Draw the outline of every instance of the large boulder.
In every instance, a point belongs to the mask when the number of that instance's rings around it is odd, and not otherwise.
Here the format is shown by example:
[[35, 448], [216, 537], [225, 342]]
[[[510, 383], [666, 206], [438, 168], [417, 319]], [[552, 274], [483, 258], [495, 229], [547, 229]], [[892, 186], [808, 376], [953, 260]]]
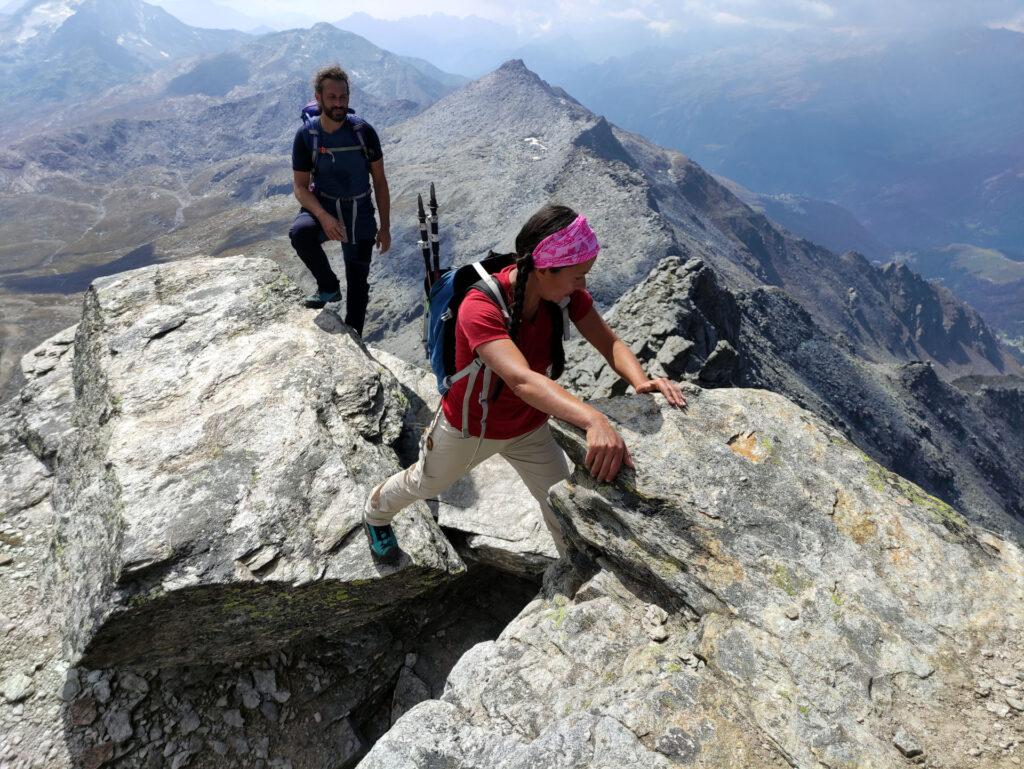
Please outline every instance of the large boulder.
[[424, 505], [413, 506], [395, 521], [404, 556], [395, 568], [376, 565], [360, 528], [363, 502], [372, 486], [400, 467], [393, 445], [400, 437], [406, 404], [395, 378], [368, 355], [359, 341], [329, 309], [318, 313], [300, 308], [296, 289], [269, 260], [234, 257], [159, 265], [95, 281], [88, 294], [74, 343], [74, 430], [60, 446], [53, 503], [60, 517], [49, 583], [66, 598], [69, 647], [82, 664], [158, 666], [241, 659], [364, 625], [465, 569]]
[[[422, 703], [404, 716], [360, 764], [361, 769], [405, 769], [415, 767], [644, 767], [906, 767], [911, 760], [934, 767], [1015, 766], [1024, 709], [1024, 557], [1016, 545], [969, 524], [959, 512], [875, 463], [825, 423], [780, 396], [760, 390], [690, 388], [688, 410], [672, 410], [653, 397], [618, 398], [599, 404], [630, 444], [637, 470], [623, 472], [614, 485], [598, 485], [580, 470], [551, 494], [576, 557], [550, 571], [545, 590], [495, 641], [478, 645], [455, 666], [442, 699]], [[559, 437], [572, 458], [586, 450], [583, 434], [563, 427]]]

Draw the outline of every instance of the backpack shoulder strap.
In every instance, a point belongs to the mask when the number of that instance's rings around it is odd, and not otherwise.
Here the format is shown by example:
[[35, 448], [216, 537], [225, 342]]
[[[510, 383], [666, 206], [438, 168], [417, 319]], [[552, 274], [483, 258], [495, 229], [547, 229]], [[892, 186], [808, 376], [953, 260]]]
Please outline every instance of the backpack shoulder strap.
[[569, 307], [571, 300], [571, 295], [557, 303], [561, 313], [562, 325], [562, 336], [563, 342], [570, 340], [570, 328]]
[[311, 177], [316, 175], [318, 152], [319, 154], [321, 132], [320, 121], [320, 116], [307, 117], [304, 113], [303, 117], [305, 125], [304, 128], [304, 134], [306, 141], [311, 153]]
[[369, 165], [370, 159], [370, 155], [365, 136], [365, 130], [367, 125], [366, 121], [353, 112], [350, 112], [347, 116], [348, 121], [352, 127], [360, 146], [365, 159]]
[[478, 262], [474, 262], [473, 266], [481, 279], [471, 287], [476, 288], [484, 293], [498, 306], [502, 313], [507, 326], [511, 320], [510, 313], [504, 299], [502, 290], [493, 276], [485, 270], [483, 266]]

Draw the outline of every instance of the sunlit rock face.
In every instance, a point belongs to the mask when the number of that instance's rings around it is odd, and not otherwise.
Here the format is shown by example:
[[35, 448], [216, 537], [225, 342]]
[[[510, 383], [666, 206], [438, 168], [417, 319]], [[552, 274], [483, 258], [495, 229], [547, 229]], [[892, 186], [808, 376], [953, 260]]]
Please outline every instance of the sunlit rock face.
[[[365, 769], [436, 766], [593, 767], [903, 766], [912, 757], [940, 766], [964, 766], [981, 754], [996, 759], [1023, 734], [1016, 713], [1024, 671], [1020, 630], [1024, 612], [1024, 558], [1016, 545], [970, 525], [955, 510], [879, 466], [822, 421], [779, 396], [759, 390], [689, 388], [690, 408], [676, 411], [652, 397], [616, 398], [601, 405], [631, 447], [636, 468], [611, 485], [597, 485], [582, 471], [552, 493], [576, 557], [548, 574], [545, 590], [495, 641], [478, 645], [455, 666], [442, 699], [422, 703], [404, 716], [359, 765]], [[563, 428], [559, 438], [572, 457], [585, 452], [583, 435]]]
[[97, 281], [89, 292], [75, 341], [73, 435], [61, 448], [53, 503], [59, 516], [52, 580], [68, 599], [67, 633], [71, 649], [88, 665], [162, 665], [220, 661], [250, 656], [370, 621], [392, 606], [462, 572], [465, 568], [422, 505], [412, 508], [397, 524], [405, 556], [396, 569], [379, 567], [371, 559], [361, 528], [362, 505], [371, 487], [400, 467], [393, 447], [403, 425], [405, 402], [393, 376], [369, 357], [352, 333], [329, 310], [318, 314], [300, 307], [294, 286], [268, 260], [229, 258], [156, 266]]

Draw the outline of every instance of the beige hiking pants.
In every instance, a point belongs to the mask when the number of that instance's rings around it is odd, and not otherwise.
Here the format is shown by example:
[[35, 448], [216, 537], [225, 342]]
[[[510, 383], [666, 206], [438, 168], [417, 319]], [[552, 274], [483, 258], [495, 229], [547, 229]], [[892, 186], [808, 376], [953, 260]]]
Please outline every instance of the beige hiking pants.
[[399, 511], [414, 501], [436, 497], [473, 468], [495, 454], [499, 454], [511, 464], [540, 505], [542, 516], [552, 535], [559, 554], [564, 554], [565, 545], [559, 525], [548, 503], [548, 492], [551, 487], [570, 476], [568, 461], [564, 453], [554, 440], [547, 422], [531, 432], [514, 438], [501, 440], [473, 437], [463, 438], [461, 431], [453, 428], [440, 409], [420, 445], [420, 456], [416, 463], [386, 480], [368, 507], [366, 519], [371, 525], [387, 525]]

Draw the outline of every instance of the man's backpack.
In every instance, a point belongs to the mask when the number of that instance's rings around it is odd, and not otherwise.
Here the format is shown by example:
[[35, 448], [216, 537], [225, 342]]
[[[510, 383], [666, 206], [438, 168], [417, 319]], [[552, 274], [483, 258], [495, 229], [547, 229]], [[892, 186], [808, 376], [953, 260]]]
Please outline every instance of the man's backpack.
[[[320, 107], [315, 99], [306, 104], [302, 109], [300, 114], [304, 125], [304, 137], [311, 154], [310, 190], [314, 187], [318, 155], [321, 151], [320, 140], [321, 133], [320, 118]], [[348, 108], [347, 122], [351, 125], [359, 143], [368, 168], [371, 161], [370, 154], [365, 137], [366, 121], [356, 115], [353, 109]]]
[[[469, 406], [476, 379], [483, 372], [482, 390], [479, 397], [482, 407], [480, 439], [485, 435], [492, 372], [478, 356], [461, 371], [456, 371], [455, 348], [455, 336], [457, 316], [460, 306], [470, 290], [478, 290], [490, 299], [501, 311], [507, 327], [511, 319], [501, 288], [493, 275], [516, 261], [516, 254], [498, 254], [491, 251], [484, 259], [458, 268], [445, 270], [430, 287], [426, 307], [426, 349], [431, 368], [436, 378], [439, 394], [444, 395], [454, 383], [469, 376], [462, 406], [462, 436], [468, 438]], [[568, 299], [561, 304], [561, 329], [556, 329], [556, 333], [561, 333], [563, 340], [568, 340]], [[493, 398], [501, 391], [496, 389]]]

